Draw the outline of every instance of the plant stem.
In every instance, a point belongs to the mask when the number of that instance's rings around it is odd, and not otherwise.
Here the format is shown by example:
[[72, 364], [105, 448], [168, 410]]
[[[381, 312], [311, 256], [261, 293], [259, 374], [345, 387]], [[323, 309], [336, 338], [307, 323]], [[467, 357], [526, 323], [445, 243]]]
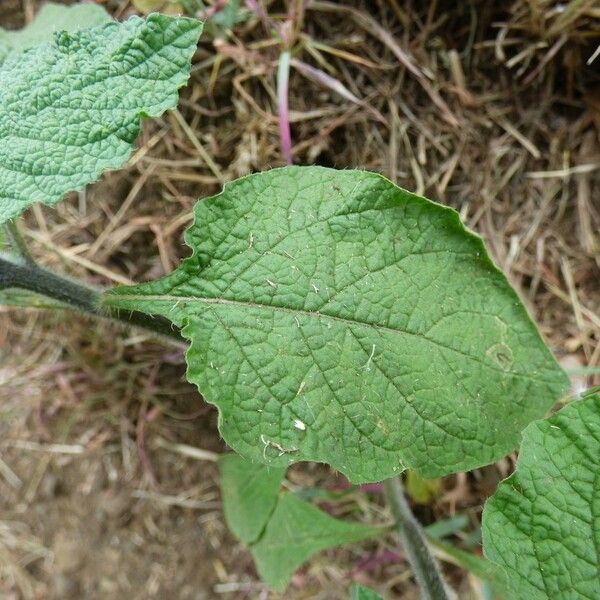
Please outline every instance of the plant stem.
[[291, 134], [289, 116], [289, 97], [288, 89], [290, 66], [290, 52], [286, 50], [281, 53], [279, 60], [277, 76], [278, 112], [279, 120], [279, 128], [282, 154], [287, 165], [293, 164]]
[[30, 291], [64, 303], [67, 307], [92, 316], [111, 319], [129, 325], [140, 327], [162, 336], [166, 336], [180, 342], [184, 341], [178, 329], [173, 326], [170, 321], [162, 317], [154, 317], [138, 311], [126, 311], [104, 308], [100, 303], [101, 291], [82, 282], [56, 274], [34, 263], [19, 260], [5, 254], [0, 254], [0, 289], [11, 288], [17, 288]]
[[437, 563], [430, 551], [429, 546], [422, 528], [414, 516], [404, 494], [402, 481], [398, 476], [384, 481], [385, 493], [395, 519], [399, 535], [416, 580], [419, 586], [423, 600], [450, 600], [448, 589]]

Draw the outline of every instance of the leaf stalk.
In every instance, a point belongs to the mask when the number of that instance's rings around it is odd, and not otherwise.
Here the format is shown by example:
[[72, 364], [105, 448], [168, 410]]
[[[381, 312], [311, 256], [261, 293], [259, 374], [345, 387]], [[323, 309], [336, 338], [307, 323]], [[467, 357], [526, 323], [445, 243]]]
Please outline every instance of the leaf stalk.
[[102, 306], [101, 301], [102, 290], [91, 286], [83, 282], [61, 275], [52, 272], [36, 264], [19, 257], [13, 257], [4, 253], [0, 253], [0, 289], [16, 288], [33, 292], [63, 303], [66, 307], [94, 317], [110, 319], [131, 326], [140, 327], [158, 335], [184, 342], [179, 330], [163, 317], [155, 317], [136, 311], [126, 311]]

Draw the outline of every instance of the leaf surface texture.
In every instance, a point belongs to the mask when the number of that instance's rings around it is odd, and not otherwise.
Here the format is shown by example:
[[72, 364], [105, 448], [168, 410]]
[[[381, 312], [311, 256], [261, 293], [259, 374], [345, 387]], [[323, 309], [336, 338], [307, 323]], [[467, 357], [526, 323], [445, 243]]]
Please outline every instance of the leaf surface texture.
[[525, 430], [516, 472], [501, 484], [496, 493], [486, 504], [483, 517], [483, 533], [484, 551], [489, 559], [505, 568], [511, 592], [509, 598], [572, 600], [579, 599], [596, 600], [600, 592], [600, 396], [596, 395], [572, 403], [547, 420], [534, 422]]
[[194, 253], [171, 276], [138, 286], [119, 288], [105, 295], [105, 304], [163, 315], [179, 326], [192, 344], [187, 354], [188, 378], [220, 412], [219, 428], [227, 444], [246, 458], [281, 466], [302, 460], [325, 461], [355, 482], [378, 481], [412, 467], [428, 478], [466, 470], [494, 461], [515, 448], [524, 425], [543, 415], [569, 384], [507, 280], [491, 262], [480, 238], [464, 229], [455, 211], [398, 188], [379, 174], [360, 171], [339, 171], [318, 167], [288, 167], [243, 178], [227, 185], [221, 194], [196, 204], [195, 221], [185, 236]]
[[53, 204], [69, 191], [81, 190], [89, 183], [96, 180], [104, 170], [118, 168], [128, 160], [139, 132], [141, 117], [156, 117], [177, 104], [179, 88], [187, 82], [191, 60], [203, 24], [198, 20], [153, 14], [146, 19], [133, 17], [122, 23], [112, 22], [76, 33], [58, 32], [51, 42], [38, 45], [20, 54], [12, 54], [0, 65], [0, 223], [17, 216], [35, 202]]

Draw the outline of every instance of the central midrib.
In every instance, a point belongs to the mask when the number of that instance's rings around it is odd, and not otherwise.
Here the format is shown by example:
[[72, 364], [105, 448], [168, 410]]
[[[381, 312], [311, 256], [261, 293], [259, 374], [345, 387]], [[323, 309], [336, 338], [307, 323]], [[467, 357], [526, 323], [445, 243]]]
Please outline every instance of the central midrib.
[[[281, 311], [295, 316], [302, 315], [310, 318], [321, 317], [331, 319], [342, 323], [346, 325], [359, 325], [371, 327], [384, 331], [397, 334], [404, 334], [426, 340], [434, 343], [438, 343], [426, 337], [413, 332], [393, 328], [372, 322], [346, 318], [324, 312], [284, 307], [277, 305], [268, 305], [254, 302], [230, 300], [222, 298], [212, 298], [166, 295], [148, 295], [116, 294], [105, 296], [104, 303], [114, 307], [119, 308], [119, 299], [125, 299], [126, 301], [175, 302], [186, 302], [212, 304], [233, 306], [241, 308], [255, 308], [260, 310]], [[116, 302], [112, 301], [114, 297], [118, 298]]]
[[184, 302], [231, 306], [242, 308], [253, 308], [261, 310], [280, 311], [294, 316], [301, 315], [310, 318], [324, 318], [339, 322], [347, 326], [360, 326], [373, 328], [380, 331], [413, 337], [449, 351], [455, 352], [492, 370], [508, 375], [523, 377], [529, 380], [548, 383], [547, 379], [541, 379], [528, 374], [511, 371], [505, 371], [485, 362], [474, 356], [430, 338], [424, 335], [409, 331], [397, 329], [371, 322], [351, 319], [317, 311], [312, 311], [245, 301], [230, 300], [222, 298], [213, 298], [167, 295], [159, 295], [109, 294], [104, 297], [104, 303], [119, 309], [119, 300], [179, 303]]

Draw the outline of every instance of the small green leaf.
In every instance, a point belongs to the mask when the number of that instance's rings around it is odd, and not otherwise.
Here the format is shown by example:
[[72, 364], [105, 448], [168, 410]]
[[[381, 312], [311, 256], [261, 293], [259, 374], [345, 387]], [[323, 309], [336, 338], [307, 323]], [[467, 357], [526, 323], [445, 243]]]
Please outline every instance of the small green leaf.
[[249, 13], [245, 13], [241, 11], [241, 0], [229, 0], [224, 9], [218, 12], [210, 19], [210, 23], [221, 28], [232, 28], [235, 24], [246, 20]]
[[568, 387], [568, 379], [557, 364], [504, 275], [491, 263], [480, 238], [464, 228], [455, 211], [400, 189], [378, 174], [360, 171], [339, 171], [317, 167], [287, 167], [243, 178], [227, 185], [221, 194], [196, 204], [195, 221], [185, 236], [194, 253], [174, 273], [158, 281], [113, 290], [103, 297], [106, 305], [163, 315], [177, 324], [192, 343], [187, 355], [188, 377], [220, 411], [219, 428], [226, 442], [245, 458], [281, 466], [303, 460], [324, 461], [345, 474], [355, 483], [382, 480], [410, 467], [430, 478], [490, 463], [515, 448], [525, 424], [543, 415]]
[[464, 514], [458, 514], [456, 516], [444, 519], [438, 519], [433, 523], [425, 527], [424, 530], [428, 538], [439, 539], [449, 536], [465, 528], [469, 525], [469, 518]]
[[351, 591], [351, 600], [383, 600], [383, 597], [371, 589], [357, 584], [353, 584]]
[[36, 46], [21, 54], [11, 54], [0, 67], [0, 223], [20, 214], [34, 202], [55, 203], [67, 192], [80, 189], [98, 178], [104, 170], [120, 167], [129, 157], [143, 117], [156, 117], [177, 104], [177, 91], [188, 79], [191, 59], [203, 24], [198, 20], [153, 14], [144, 20], [134, 16], [123, 23], [114, 22], [75, 33], [59, 32], [52, 42]]
[[354, 584], [351, 590], [351, 600], [383, 600], [382, 596], [370, 589], [360, 585]]
[[269, 467], [247, 461], [235, 454], [229, 454], [219, 457], [220, 481], [224, 512], [228, 527], [236, 537], [246, 544], [250, 544], [256, 541], [262, 532], [274, 509], [277, 502], [281, 483], [285, 474], [285, 468]]
[[0, 62], [11, 52], [21, 52], [35, 45], [51, 41], [56, 32], [63, 31], [73, 33], [81, 29], [97, 26], [112, 20], [104, 8], [95, 3], [77, 4], [67, 6], [51, 2], [44, 5], [31, 23], [21, 30], [13, 31], [0, 28]]
[[421, 476], [413, 470], [408, 470], [406, 475], [405, 484], [406, 491], [413, 501], [418, 504], [428, 504], [441, 494], [442, 489], [440, 479], [428, 479]]
[[384, 530], [350, 522], [341, 521], [330, 516], [290, 492], [281, 496], [262, 536], [251, 548], [260, 577], [273, 589], [283, 591], [289, 582], [295, 570], [314, 554], [322, 550], [344, 544], [357, 542], [380, 535]]
[[506, 570], [511, 593], [507, 598], [548, 599], [598, 599], [600, 590], [600, 396], [596, 395], [572, 403], [547, 420], [534, 422], [525, 429], [516, 472], [501, 484], [496, 493], [486, 504], [483, 516], [483, 542], [486, 556]]
[[279, 489], [285, 473], [285, 468], [274, 468], [251, 463], [234, 454], [227, 454], [219, 459], [225, 518], [230, 529], [240, 540], [247, 544], [254, 557], [260, 575], [267, 584], [276, 589], [285, 589], [294, 571], [313, 554], [323, 549], [380, 535], [383, 530], [337, 520], [293, 494], [279, 494]]

